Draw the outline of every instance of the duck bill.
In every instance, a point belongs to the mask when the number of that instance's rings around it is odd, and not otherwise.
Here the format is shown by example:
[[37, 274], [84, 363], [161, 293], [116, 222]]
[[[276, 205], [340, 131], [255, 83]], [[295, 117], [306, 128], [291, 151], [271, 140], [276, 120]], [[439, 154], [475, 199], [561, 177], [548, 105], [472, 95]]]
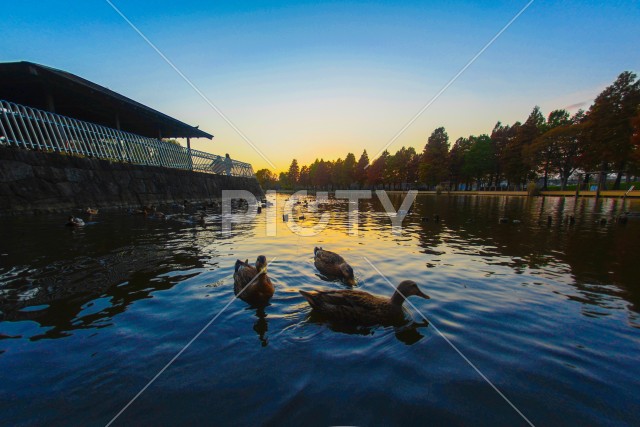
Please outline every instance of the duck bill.
[[420, 292], [416, 295], [418, 296], [425, 299], [430, 299], [430, 297], [426, 294], [421, 291], [417, 291]]
[[345, 281], [348, 286], [352, 286], [353, 287], [357, 285], [357, 283], [355, 279], [348, 279]]

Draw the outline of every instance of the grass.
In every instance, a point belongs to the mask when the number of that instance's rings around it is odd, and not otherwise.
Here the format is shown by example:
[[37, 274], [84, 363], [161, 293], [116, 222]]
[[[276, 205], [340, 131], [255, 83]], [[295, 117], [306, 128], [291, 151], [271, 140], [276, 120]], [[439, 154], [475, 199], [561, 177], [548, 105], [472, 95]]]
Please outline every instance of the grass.
[[[634, 190], [640, 190], [640, 181], [634, 181], [628, 184], [624, 182], [621, 182], [619, 190], [628, 190], [632, 186], [634, 186]], [[549, 185], [547, 188], [548, 191], [560, 191], [562, 187], [558, 186]], [[613, 190], [614, 181], [607, 181], [607, 188], [601, 190]], [[568, 185], [565, 187], [565, 191], [575, 191], [577, 185]], [[591, 182], [588, 186], [596, 185], [595, 183]]]

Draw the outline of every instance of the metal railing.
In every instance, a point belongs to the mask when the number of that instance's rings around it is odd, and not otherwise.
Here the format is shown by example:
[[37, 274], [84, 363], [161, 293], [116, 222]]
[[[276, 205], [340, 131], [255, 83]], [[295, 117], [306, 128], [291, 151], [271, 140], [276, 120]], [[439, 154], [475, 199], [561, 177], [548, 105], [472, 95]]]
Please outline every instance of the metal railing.
[[49, 151], [142, 165], [148, 165], [241, 177], [253, 177], [254, 173], [251, 164], [192, 149], [188, 149], [172, 142], [146, 137], [92, 123], [21, 105], [6, 101], [0, 99], [0, 146], [14, 146], [30, 150]]

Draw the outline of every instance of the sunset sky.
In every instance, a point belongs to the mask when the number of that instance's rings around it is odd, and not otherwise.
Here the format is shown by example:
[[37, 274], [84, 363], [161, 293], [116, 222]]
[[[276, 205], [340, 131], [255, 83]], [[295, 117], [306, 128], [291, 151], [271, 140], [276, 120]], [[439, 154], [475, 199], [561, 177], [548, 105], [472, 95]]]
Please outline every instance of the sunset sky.
[[[271, 160], [277, 172], [286, 169], [293, 157], [305, 165], [317, 158], [334, 159], [352, 151], [358, 157], [364, 148], [373, 157], [471, 58], [526, 5], [528, 1], [368, 2], [267, 2], [137, 1], [111, 0], [128, 19]], [[535, 104], [547, 114], [554, 108], [587, 108], [595, 96], [624, 70], [640, 71], [640, 1], [597, 2], [536, 0], [388, 149], [393, 152], [407, 144], [421, 150], [433, 129], [444, 125], [453, 143], [457, 137], [490, 132], [496, 121], [511, 123], [524, 120]], [[256, 170], [270, 165], [256, 153], [144, 39], [104, 0], [65, 1], [27, 0], [3, 3], [0, 61], [33, 61], [72, 72], [214, 134], [214, 140], [196, 140], [193, 147], [252, 163]]]

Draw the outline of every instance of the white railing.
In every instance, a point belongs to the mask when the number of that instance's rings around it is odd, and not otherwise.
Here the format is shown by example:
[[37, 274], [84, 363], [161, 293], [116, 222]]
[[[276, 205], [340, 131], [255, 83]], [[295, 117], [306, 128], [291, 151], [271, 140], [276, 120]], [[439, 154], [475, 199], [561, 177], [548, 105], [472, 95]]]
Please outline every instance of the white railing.
[[251, 164], [196, 150], [186, 148], [170, 142], [138, 135], [13, 103], [0, 99], [0, 145], [11, 146], [33, 150], [57, 152], [142, 165], [149, 165], [225, 175], [245, 177], [253, 177], [254, 173]]

